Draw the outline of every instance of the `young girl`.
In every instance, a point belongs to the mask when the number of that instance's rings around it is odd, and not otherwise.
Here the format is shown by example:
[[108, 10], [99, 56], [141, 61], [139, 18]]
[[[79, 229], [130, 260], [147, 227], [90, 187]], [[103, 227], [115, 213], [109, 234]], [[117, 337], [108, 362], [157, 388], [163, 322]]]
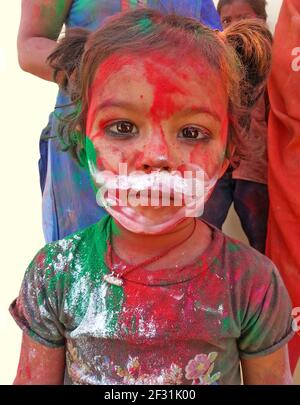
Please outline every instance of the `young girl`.
[[[181, 15], [192, 17], [213, 28], [220, 28], [220, 20], [212, 0], [84, 0], [22, 0], [22, 12], [18, 37], [18, 56], [22, 69], [44, 79], [53, 81], [53, 70], [46, 62], [47, 57], [57, 45], [56, 41], [62, 28], [83, 27], [90, 30], [94, 30], [102, 25], [106, 18], [122, 11], [146, 6], [160, 10], [171, 10]], [[40, 180], [43, 197], [43, 229], [46, 242], [57, 240], [97, 222], [106, 214], [105, 210], [97, 205], [91, 184], [88, 170], [73, 160], [69, 154], [63, 152], [64, 144], [60, 144], [59, 123], [58, 116], [69, 114], [67, 109], [58, 106], [70, 104], [70, 100], [65, 92], [59, 91], [56, 102], [55, 114], [51, 113], [48, 124], [41, 134], [40, 143]]]
[[[225, 35], [205, 27], [195, 20], [145, 9], [129, 12], [114, 18], [94, 33], [78, 30], [69, 32], [50, 60], [57, 72], [66, 72], [62, 83], [77, 106], [72, 120], [66, 125], [64, 134], [72, 152], [82, 161], [86, 160], [93, 176], [98, 200], [104, 204], [112, 216], [107, 216], [98, 223], [57, 242], [46, 245], [35, 257], [26, 272], [19, 297], [11, 306], [11, 313], [24, 332], [16, 384], [241, 384], [240, 360], [245, 384], [290, 384], [291, 379], [285, 345], [292, 336], [290, 301], [279, 275], [273, 264], [259, 253], [224, 235], [217, 229], [195, 218], [216, 181], [229, 166], [225, 154], [228, 141], [228, 124], [235, 126], [241, 80], [239, 60]], [[269, 66], [269, 60], [258, 58], [258, 49], [266, 55], [268, 48], [260, 23], [239, 24], [236, 36], [247, 41], [247, 29], [256, 40], [249, 57], [258, 61], [257, 73], [265, 76]], [[148, 184], [155, 195], [151, 204], [136, 204], [146, 189], [148, 198]], [[169, 204], [165, 204], [166, 190], [166, 179], [170, 180]], [[184, 198], [178, 204], [180, 191]], [[201, 192], [194, 191], [202, 185]]]
[[[233, 202], [235, 210], [238, 215], [243, 229], [251, 246], [265, 254], [269, 201], [267, 183], [267, 125], [269, 104], [265, 86], [256, 87], [260, 89], [256, 101], [253, 96], [253, 102], [248, 105], [250, 117], [248, 130], [240, 131], [239, 138], [239, 144], [232, 160], [233, 163], [219, 181], [212, 195], [205, 208], [203, 219], [221, 229], [226, 219], [230, 207]], [[230, 29], [231, 24], [249, 18], [255, 18], [266, 22], [266, 0], [220, 0], [217, 7], [224, 29]], [[271, 34], [266, 31], [268, 40], [272, 41]]]

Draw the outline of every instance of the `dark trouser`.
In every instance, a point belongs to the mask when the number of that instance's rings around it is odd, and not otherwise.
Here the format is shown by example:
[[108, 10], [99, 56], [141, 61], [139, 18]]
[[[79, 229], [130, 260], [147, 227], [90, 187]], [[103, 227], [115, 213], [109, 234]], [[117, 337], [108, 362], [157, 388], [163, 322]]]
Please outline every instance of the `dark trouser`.
[[221, 229], [226, 218], [232, 202], [238, 215], [243, 229], [248, 239], [251, 246], [262, 253], [265, 253], [265, 246], [267, 230], [268, 210], [269, 205], [268, 190], [267, 186], [263, 184], [255, 182], [243, 180], [237, 180], [232, 178], [232, 171], [228, 170], [218, 182], [210, 198], [205, 205], [204, 212], [202, 218], [209, 223]]

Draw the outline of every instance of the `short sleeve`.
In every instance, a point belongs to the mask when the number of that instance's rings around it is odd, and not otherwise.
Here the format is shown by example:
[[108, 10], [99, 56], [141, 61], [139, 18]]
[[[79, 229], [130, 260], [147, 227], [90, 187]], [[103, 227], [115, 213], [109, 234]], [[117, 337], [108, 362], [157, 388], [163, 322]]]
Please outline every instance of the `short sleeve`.
[[47, 270], [45, 263], [46, 253], [44, 248], [38, 253], [30, 264], [26, 271], [22, 284], [18, 298], [14, 300], [9, 309], [12, 316], [21, 329], [34, 340], [46, 346], [55, 348], [64, 346], [64, 329], [62, 324], [58, 321], [57, 308], [50, 300], [47, 293], [49, 288], [46, 288], [45, 275]]
[[293, 337], [294, 333], [292, 327], [292, 305], [287, 291], [277, 269], [272, 264], [272, 269], [268, 278], [270, 282], [266, 284], [266, 288], [262, 291], [263, 286], [252, 286], [253, 294], [251, 294], [252, 300], [249, 302], [247, 311], [242, 323], [242, 329], [238, 344], [241, 358], [249, 358], [268, 355], [280, 349]]

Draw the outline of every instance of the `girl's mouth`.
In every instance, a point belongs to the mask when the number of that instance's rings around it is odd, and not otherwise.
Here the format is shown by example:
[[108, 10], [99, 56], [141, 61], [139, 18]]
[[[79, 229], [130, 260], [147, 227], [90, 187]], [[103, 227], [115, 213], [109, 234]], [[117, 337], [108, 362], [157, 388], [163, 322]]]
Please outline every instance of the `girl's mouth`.
[[132, 189], [128, 190], [118, 190], [120, 189], [114, 191], [116, 200], [118, 205], [126, 206], [126, 201], [129, 206], [161, 207], [176, 206], [183, 206], [184, 199], [181, 193], [178, 193], [174, 190], [160, 190], [156, 189], [154, 190], [150, 189], [137, 191]]

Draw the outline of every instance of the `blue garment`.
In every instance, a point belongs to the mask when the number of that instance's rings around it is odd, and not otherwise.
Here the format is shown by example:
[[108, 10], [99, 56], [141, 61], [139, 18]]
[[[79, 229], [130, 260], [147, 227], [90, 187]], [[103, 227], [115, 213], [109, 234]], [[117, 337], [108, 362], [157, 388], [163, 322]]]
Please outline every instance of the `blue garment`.
[[[56, 115], [51, 114], [48, 124], [42, 134], [40, 144], [41, 158], [39, 164], [41, 185], [43, 196], [43, 228], [46, 242], [57, 240], [97, 222], [105, 213], [104, 209], [97, 205], [95, 195], [91, 183], [89, 172], [77, 164], [68, 153], [61, 151], [58, 136], [58, 123], [57, 114], [68, 114], [68, 108], [59, 107], [69, 104], [70, 100], [60, 91], [56, 102]], [[98, 1], [92, 0], [74, 0], [66, 21], [66, 27], [82, 27], [93, 30], [100, 26], [107, 17], [121, 11], [121, 0]], [[172, 0], [148, 0], [147, 6], [164, 11], [168, 11], [199, 19], [204, 23], [215, 29], [221, 29], [220, 21], [212, 0], [182, 0], [178, 1]], [[130, 4], [134, 4], [134, 1], [130, 0]]]

